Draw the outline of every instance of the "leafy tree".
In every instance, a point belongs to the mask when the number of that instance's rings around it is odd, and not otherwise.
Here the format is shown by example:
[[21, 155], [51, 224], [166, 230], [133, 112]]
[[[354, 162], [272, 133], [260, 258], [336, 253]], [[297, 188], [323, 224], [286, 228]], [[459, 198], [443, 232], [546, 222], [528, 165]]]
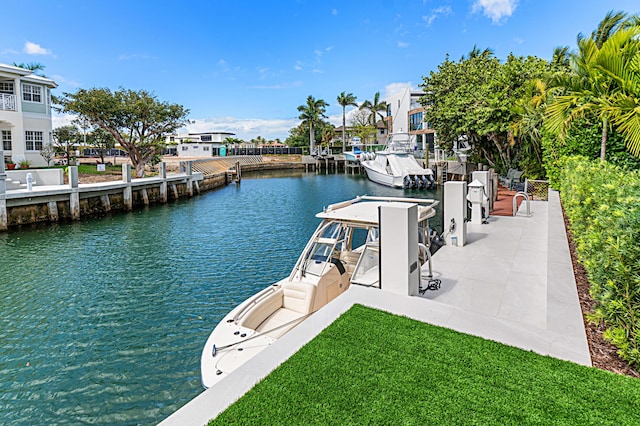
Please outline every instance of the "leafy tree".
[[89, 142], [98, 152], [100, 156], [101, 163], [105, 163], [104, 158], [107, 150], [115, 147], [116, 140], [111, 133], [102, 128], [98, 127], [92, 131], [89, 135]]
[[224, 143], [228, 145], [239, 145], [244, 143], [244, 140], [238, 138], [228, 137], [226, 139], [225, 137]]
[[430, 76], [425, 76], [421, 85], [425, 93], [420, 101], [425, 108], [425, 118], [437, 132], [440, 143], [444, 148], [452, 148], [454, 141], [462, 139], [470, 143], [473, 149], [471, 154], [475, 160], [485, 162], [503, 172], [508, 168], [516, 165], [522, 148], [522, 138], [513, 138], [511, 124], [517, 120], [518, 112], [512, 107], [526, 95], [531, 79], [543, 77], [548, 69], [548, 63], [540, 58], [532, 57], [525, 58], [510, 55], [503, 64], [487, 49], [480, 51], [475, 46], [468, 56], [462, 58], [457, 62], [452, 61], [447, 57]]
[[53, 159], [55, 155], [55, 150], [52, 144], [48, 143], [40, 150], [40, 154], [47, 163], [47, 166], [50, 166]]
[[337, 99], [338, 103], [342, 108], [342, 151], [345, 152], [345, 136], [346, 118], [346, 114], [345, 110], [347, 106], [352, 106], [357, 107], [356, 96], [351, 93], [347, 93], [343, 91], [338, 95]]
[[301, 105], [297, 108], [300, 113], [299, 119], [301, 119], [303, 125], [309, 129], [310, 152], [313, 154], [315, 150], [315, 129], [322, 120], [322, 118], [328, 118], [325, 114], [326, 108], [330, 105], [321, 99], [316, 100], [313, 96], [309, 95], [305, 105]]
[[57, 147], [62, 151], [66, 153], [66, 158], [68, 162], [71, 158], [71, 151], [74, 145], [80, 141], [80, 134], [79, 130], [76, 126], [72, 125], [67, 125], [54, 129], [52, 133], [54, 141]]
[[356, 135], [360, 137], [365, 144], [369, 142], [373, 143], [377, 131], [376, 126], [371, 124], [369, 120], [369, 115], [368, 111], [362, 109], [357, 111], [351, 116], [350, 121], [350, 125], [354, 130]]
[[88, 119], [91, 124], [103, 128], [111, 134], [128, 155], [138, 177], [143, 177], [145, 164], [153, 161], [163, 148], [166, 134], [171, 133], [185, 124], [187, 115], [189, 111], [179, 104], [171, 104], [159, 101], [156, 96], [144, 90], [136, 91], [123, 89], [113, 92], [105, 88], [94, 88], [87, 90], [81, 89], [74, 93], [64, 93], [62, 98], [56, 100], [60, 111], [79, 115]]

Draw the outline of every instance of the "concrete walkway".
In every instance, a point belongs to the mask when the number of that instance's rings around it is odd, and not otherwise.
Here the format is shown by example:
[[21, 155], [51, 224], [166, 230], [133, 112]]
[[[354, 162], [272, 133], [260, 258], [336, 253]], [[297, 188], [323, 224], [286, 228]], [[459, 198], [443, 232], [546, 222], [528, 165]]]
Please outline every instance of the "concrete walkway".
[[470, 334], [585, 365], [591, 364], [558, 195], [551, 190], [549, 202], [537, 201], [531, 203], [532, 217], [492, 217], [487, 225], [468, 225], [468, 244], [464, 247], [443, 247], [433, 258], [435, 277], [443, 281], [439, 291], [428, 291], [424, 297], [409, 297], [374, 289], [355, 286], [315, 314], [212, 388], [208, 389], [164, 421], [160, 425], [202, 425], [222, 411], [356, 303]]

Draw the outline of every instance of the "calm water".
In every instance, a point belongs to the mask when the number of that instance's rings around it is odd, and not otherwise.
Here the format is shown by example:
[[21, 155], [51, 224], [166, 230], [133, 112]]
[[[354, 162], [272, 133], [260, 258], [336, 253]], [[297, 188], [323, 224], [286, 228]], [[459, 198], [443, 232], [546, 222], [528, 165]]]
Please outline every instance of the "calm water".
[[261, 288], [287, 275], [319, 221], [313, 216], [326, 205], [362, 194], [434, 197], [434, 193], [390, 189], [371, 183], [361, 176], [303, 174], [292, 172], [252, 178], [246, 175], [240, 186], [231, 185], [195, 198], [128, 214], [0, 234], [0, 424], [155, 424], [201, 392], [199, 365], [201, 348], [214, 326], [231, 308]]

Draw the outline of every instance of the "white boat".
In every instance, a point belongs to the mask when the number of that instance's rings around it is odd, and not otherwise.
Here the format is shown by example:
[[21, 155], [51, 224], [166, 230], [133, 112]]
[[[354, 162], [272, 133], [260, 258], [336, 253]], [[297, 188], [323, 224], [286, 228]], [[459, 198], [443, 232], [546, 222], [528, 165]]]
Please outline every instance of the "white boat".
[[353, 162], [360, 162], [362, 153], [361, 145], [362, 147], [361, 138], [357, 137], [353, 137], [350, 143], [351, 149], [350, 151], [346, 151], [342, 154], [345, 156], [346, 161]]
[[229, 312], [215, 328], [206, 342], [201, 357], [201, 375], [203, 387], [209, 388], [234, 371], [322, 307], [346, 291], [352, 284], [379, 287], [379, 207], [385, 203], [418, 203], [419, 251], [420, 264], [430, 263], [428, 219], [434, 216], [438, 201], [424, 199], [360, 196], [355, 199], [332, 205], [316, 215], [322, 221], [307, 244], [289, 276], [257, 293]]
[[433, 172], [431, 169], [420, 166], [414, 157], [411, 149], [410, 140], [410, 135], [407, 133], [397, 133], [392, 135], [390, 140], [385, 149], [377, 152], [373, 160], [360, 161], [369, 179], [374, 182], [391, 187], [400, 188], [430, 189], [435, 188], [435, 181]]

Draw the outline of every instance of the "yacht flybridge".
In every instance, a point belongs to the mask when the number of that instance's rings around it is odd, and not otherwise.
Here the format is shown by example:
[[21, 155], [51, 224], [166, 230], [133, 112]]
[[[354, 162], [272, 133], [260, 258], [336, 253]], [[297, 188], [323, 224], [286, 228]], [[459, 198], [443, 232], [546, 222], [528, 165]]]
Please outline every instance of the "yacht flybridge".
[[369, 179], [374, 182], [391, 187], [410, 189], [431, 189], [436, 187], [433, 171], [428, 168], [424, 168], [418, 164], [411, 151], [410, 136], [408, 133], [394, 133], [391, 138], [385, 149], [377, 152], [375, 159], [360, 161]]
[[318, 310], [347, 290], [351, 284], [379, 287], [379, 207], [386, 203], [409, 203], [418, 205], [418, 250], [420, 266], [430, 261], [429, 242], [430, 233], [428, 220], [435, 215], [435, 207], [439, 201], [428, 199], [360, 196], [354, 199], [329, 206], [315, 216], [322, 220], [307, 244], [289, 276], [257, 293], [230, 311], [215, 328], [206, 342], [201, 357], [201, 373], [203, 386], [208, 389], [249, 360]]

